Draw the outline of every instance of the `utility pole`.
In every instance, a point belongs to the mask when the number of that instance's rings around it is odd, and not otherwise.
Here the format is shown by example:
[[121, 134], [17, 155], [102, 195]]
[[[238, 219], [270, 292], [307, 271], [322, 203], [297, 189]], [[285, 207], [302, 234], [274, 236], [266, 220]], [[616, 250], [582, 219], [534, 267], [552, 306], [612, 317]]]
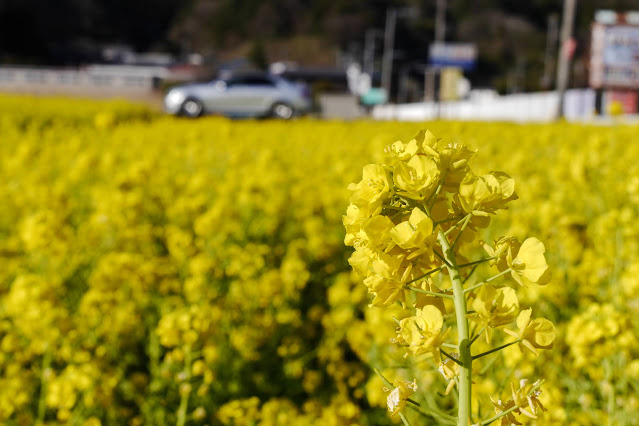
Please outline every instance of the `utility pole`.
[[[424, 99], [426, 102], [431, 101], [437, 102], [437, 118], [440, 114], [440, 107], [439, 100], [436, 94], [436, 77], [440, 72], [438, 68], [434, 67], [427, 67], [424, 76], [424, 82], [425, 90]], [[435, 28], [435, 42], [445, 42], [446, 24], [446, 0], [437, 0], [436, 5]]]
[[381, 30], [372, 28], [366, 30], [365, 35], [365, 42], [363, 60], [363, 71], [368, 74], [372, 77], [374, 73], [375, 63], [376, 40], [377, 36], [381, 34]]
[[398, 103], [403, 103], [407, 102], [408, 89], [409, 71], [408, 65], [402, 65], [400, 72], [399, 80], [398, 97]]
[[435, 68], [431, 66], [426, 66], [424, 73], [424, 102], [435, 102], [435, 95], [436, 87], [435, 89], [436, 77], [436, 72]]
[[556, 48], [559, 29], [558, 26], [558, 16], [554, 13], [548, 16], [548, 23], [544, 64], [544, 72], [541, 83], [543, 87], [547, 89], [553, 87], [553, 76], [552, 78], [554, 62], [553, 56]]
[[393, 56], [395, 29], [397, 17], [397, 9], [393, 8], [387, 9], [384, 37], [384, 49], [382, 63], [382, 74], [381, 78], [382, 82], [382, 86], [386, 93], [389, 100], [391, 96], [391, 84], [392, 76]]
[[563, 118], [563, 110], [565, 98], [565, 93], [568, 85], [570, 66], [570, 62], [572, 54], [569, 50], [569, 41], [572, 37], [574, 20], [576, 5], [576, 0], [564, 0], [564, 4], [561, 31], [561, 44], [559, 49], [557, 77], [557, 90], [559, 99], [558, 108], [556, 115], [557, 119]]
[[436, 7], [435, 35], [435, 40], [441, 42], [445, 41], [446, 23], [445, 17], [446, 7], [446, 0], [437, 0]]

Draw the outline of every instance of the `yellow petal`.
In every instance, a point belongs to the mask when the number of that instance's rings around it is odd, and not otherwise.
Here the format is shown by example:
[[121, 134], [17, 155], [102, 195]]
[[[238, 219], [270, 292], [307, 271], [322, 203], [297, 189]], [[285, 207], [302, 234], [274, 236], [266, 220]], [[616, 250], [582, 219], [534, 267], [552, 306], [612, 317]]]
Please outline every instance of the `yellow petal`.
[[533, 322], [535, 326], [535, 341], [538, 345], [543, 346], [549, 346], [554, 340], [556, 336], [555, 328], [553, 323], [546, 319], [542, 318], [537, 318]]
[[529, 308], [529, 309], [521, 311], [517, 319], [517, 327], [521, 330], [525, 330], [528, 325], [529, 324], [532, 311], [532, 308]]
[[545, 250], [544, 244], [536, 238], [532, 237], [525, 240], [520, 248], [516, 258], [513, 262], [517, 265], [518, 261], [524, 264], [523, 276], [529, 280], [536, 283], [542, 278], [548, 269], [548, 267], [544, 256]]
[[433, 331], [439, 332], [443, 326], [443, 316], [440, 310], [435, 307], [436, 306], [428, 305], [421, 310], [421, 317], [428, 326], [428, 330]]

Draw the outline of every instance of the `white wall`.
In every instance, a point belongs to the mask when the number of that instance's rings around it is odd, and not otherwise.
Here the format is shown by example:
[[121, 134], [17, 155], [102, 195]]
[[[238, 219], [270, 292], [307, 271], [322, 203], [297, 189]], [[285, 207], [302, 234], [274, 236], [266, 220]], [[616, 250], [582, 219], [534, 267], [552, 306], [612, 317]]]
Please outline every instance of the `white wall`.
[[[372, 113], [373, 118], [383, 120], [416, 121], [424, 121], [437, 119], [464, 120], [512, 121], [519, 122], [542, 122], [554, 120], [559, 101], [557, 92], [537, 92], [531, 93], [510, 95], [450, 102], [443, 102], [438, 105], [434, 103], [391, 104], [375, 106]], [[593, 115], [595, 107], [595, 91], [591, 89], [573, 89], [566, 92], [564, 114], [567, 120], [584, 120], [589, 118]]]

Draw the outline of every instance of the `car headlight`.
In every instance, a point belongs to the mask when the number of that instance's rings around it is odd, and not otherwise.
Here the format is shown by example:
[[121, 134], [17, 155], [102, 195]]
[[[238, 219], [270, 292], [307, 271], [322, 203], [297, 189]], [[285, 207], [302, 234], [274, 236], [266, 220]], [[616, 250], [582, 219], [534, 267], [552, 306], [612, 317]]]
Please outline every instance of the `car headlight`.
[[181, 105], [185, 98], [184, 94], [180, 91], [174, 90], [172, 90], [167, 93], [165, 100], [165, 104], [172, 106]]

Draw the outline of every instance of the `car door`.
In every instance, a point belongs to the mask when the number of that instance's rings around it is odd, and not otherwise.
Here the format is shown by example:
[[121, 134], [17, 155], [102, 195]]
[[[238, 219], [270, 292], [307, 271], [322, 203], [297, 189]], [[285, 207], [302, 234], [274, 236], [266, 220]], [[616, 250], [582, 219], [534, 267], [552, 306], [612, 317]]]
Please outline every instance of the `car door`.
[[203, 101], [205, 108], [208, 112], [214, 112], [225, 113], [229, 106], [229, 100], [227, 92], [228, 90], [228, 83], [223, 80], [215, 80], [210, 83], [202, 86], [198, 92], [199, 98]]
[[274, 83], [269, 79], [265, 77], [256, 76], [254, 77], [246, 77], [239, 79], [230, 81], [226, 91], [227, 113], [235, 115], [257, 115], [266, 113], [270, 107], [277, 93], [277, 89]]

